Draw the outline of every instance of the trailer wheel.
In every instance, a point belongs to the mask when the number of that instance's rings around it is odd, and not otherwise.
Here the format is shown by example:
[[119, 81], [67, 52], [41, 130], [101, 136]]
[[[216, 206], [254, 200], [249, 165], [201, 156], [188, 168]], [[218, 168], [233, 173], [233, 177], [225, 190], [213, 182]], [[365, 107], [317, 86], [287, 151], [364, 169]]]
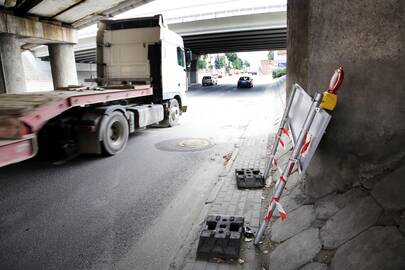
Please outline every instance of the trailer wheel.
[[105, 119], [106, 123], [104, 127], [101, 145], [102, 145], [103, 153], [107, 155], [114, 155], [122, 151], [125, 147], [128, 141], [129, 131], [128, 121], [121, 112], [116, 111], [111, 114]]
[[167, 118], [160, 122], [160, 126], [168, 127], [172, 127], [178, 124], [180, 116], [180, 108], [179, 103], [176, 99], [172, 99], [169, 101], [169, 105]]

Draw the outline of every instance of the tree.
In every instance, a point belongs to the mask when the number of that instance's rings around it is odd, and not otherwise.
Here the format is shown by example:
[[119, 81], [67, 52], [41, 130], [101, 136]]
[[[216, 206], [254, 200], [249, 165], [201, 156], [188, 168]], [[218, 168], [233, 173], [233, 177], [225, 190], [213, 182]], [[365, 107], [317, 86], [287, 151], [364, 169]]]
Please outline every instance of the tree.
[[230, 63], [232, 63], [232, 67], [235, 69], [240, 70], [244, 68], [244, 62], [241, 58], [240, 59], [236, 53], [226, 53], [225, 55]]
[[197, 69], [201, 70], [202, 69], [206, 69], [207, 67], [207, 55], [201, 55], [197, 60]]
[[227, 73], [230, 72], [231, 68], [231, 64], [229, 61], [228, 63], [225, 68], [225, 69]]
[[217, 69], [221, 69], [225, 67], [226, 65], [225, 57], [223, 56], [217, 56], [215, 59], [215, 68]]
[[249, 66], [250, 68], [250, 63], [246, 60], [245, 59], [243, 63], [244, 67], [248, 68]]
[[274, 52], [273, 51], [269, 51], [267, 57], [269, 61], [273, 61], [274, 59]]
[[238, 57], [234, 60], [233, 65], [233, 67], [238, 70], [241, 70], [243, 67], [243, 61]]
[[236, 53], [225, 53], [225, 55], [227, 58], [229, 62], [234, 63], [238, 57]]

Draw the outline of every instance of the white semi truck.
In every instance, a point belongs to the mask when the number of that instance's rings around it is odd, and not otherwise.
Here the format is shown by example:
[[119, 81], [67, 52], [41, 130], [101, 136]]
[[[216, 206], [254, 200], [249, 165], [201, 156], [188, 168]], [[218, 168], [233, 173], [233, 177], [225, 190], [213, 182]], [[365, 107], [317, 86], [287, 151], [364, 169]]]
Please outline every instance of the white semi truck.
[[0, 167], [27, 159], [36, 155], [38, 150], [52, 151], [57, 159], [62, 155], [71, 155], [79, 153], [90, 153], [114, 155], [122, 151], [126, 146], [129, 134], [140, 128], [156, 124], [164, 126], [173, 126], [178, 124], [180, 114], [187, 109], [185, 94], [187, 89], [186, 56], [182, 38], [164, 25], [162, 15], [152, 17], [118, 20], [104, 20], [99, 23], [97, 37], [97, 87], [90, 89], [83, 87], [73, 87], [46, 92], [0, 95]]

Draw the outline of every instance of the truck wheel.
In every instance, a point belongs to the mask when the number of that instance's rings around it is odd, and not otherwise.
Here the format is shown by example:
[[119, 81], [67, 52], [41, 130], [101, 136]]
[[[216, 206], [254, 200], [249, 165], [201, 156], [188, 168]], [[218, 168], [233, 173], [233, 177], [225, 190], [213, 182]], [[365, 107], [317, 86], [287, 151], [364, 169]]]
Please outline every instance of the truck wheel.
[[121, 112], [116, 111], [111, 114], [105, 119], [106, 123], [104, 127], [101, 145], [102, 145], [103, 153], [106, 155], [114, 155], [122, 151], [125, 147], [127, 143], [129, 134], [129, 128], [127, 120]]
[[166, 119], [165, 119], [159, 123], [161, 125], [159, 126], [168, 127], [172, 127], [178, 124], [180, 115], [180, 107], [178, 101], [175, 99], [171, 99], [169, 102], [169, 111]]

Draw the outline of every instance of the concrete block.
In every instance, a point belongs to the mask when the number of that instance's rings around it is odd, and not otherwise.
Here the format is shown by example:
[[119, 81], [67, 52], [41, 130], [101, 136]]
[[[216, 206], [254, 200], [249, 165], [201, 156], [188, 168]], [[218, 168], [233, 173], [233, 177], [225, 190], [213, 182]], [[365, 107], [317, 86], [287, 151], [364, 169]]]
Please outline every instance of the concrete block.
[[200, 235], [197, 251], [197, 257], [202, 258], [213, 258], [215, 257], [227, 259], [235, 259], [239, 258], [243, 227], [244, 225], [244, 217], [226, 216], [215, 216], [211, 215], [207, 217]]
[[277, 242], [281, 242], [309, 228], [315, 219], [315, 213], [314, 209], [312, 205], [305, 205], [288, 214], [287, 219], [283, 221], [280, 219], [276, 220], [272, 226], [271, 231], [271, 240]]
[[322, 228], [320, 234], [325, 249], [332, 249], [336, 248], [358, 234], [367, 229], [375, 224], [382, 213], [382, 209], [371, 196], [366, 197], [347, 205], [330, 219], [326, 223]]
[[367, 193], [359, 188], [354, 189], [350, 190], [345, 193], [341, 194], [332, 194], [325, 197], [315, 202], [315, 206], [316, 218], [323, 220], [325, 220], [331, 217], [335, 214], [346, 205], [352, 203], [357, 200], [358, 200], [367, 196]]
[[270, 262], [269, 269], [274, 269], [293, 270], [297, 269], [302, 266], [311, 261], [321, 249], [321, 243], [319, 237], [319, 229], [311, 228], [300, 233], [284, 242], [278, 246], [276, 248], [270, 255]]
[[310, 263], [299, 269], [302, 270], [327, 270], [327, 268], [328, 268], [326, 264], [324, 264], [317, 262], [312, 262], [314, 263]]
[[236, 169], [235, 172], [235, 176], [238, 188], [263, 188], [265, 185], [265, 180], [261, 171], [258, 169], [248, 168], [250, 169]]
[[405, 174], [405, 165], [385, 177], [379, 182], [375, 185], [372, 191], [372, 196], [387, 210], [400, 210], [405, 208], [405, 182], [404, 178]]
[[403, 236], [395, 227], [389, 226], [391, 227], [373, 227], [369, 229], [345, 244], [339, 247], [331, 263], [330, 270], [337, 270], [344, 269], [347, 270], [378, 270], [383, 269], [398, 270], [405, 269], [405, 240]]

